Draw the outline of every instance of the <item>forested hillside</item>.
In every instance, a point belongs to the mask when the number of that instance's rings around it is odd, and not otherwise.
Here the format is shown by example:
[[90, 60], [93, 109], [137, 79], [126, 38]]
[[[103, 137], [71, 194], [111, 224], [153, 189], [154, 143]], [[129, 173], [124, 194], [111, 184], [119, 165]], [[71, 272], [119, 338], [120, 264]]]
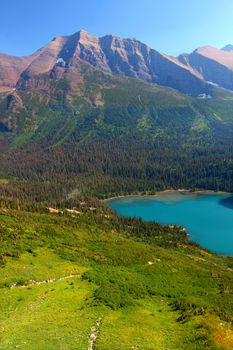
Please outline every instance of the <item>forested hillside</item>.
[[[232, 191], [232, 171], [233, 95], [228, 92], [215, 88], [213, 98], [196, 98], [184, 95], [174, 90], [141, 82], [135, 79], [107, 75], [89, 66], [85, 63], [80, 63], [72, 80], [68, 80], [70, 73], [66, 72], [62, 79], [56, 79], [46, 76], [40, 76], [27, 80], [11, 95], [2, 95], [1, 110], [2, 129], [1, 134], [0, 177], [14, 183], [19, 188], [18, 192], [43, 201], [61, 200], [78, 193], [101, 197], [117, 194], [150, 191], [167, 188], [195, 188]], [[11, 191], [11, 184], [4, 184], [2, 191]], [[25, 180], [28, 182], [25, 189]]]

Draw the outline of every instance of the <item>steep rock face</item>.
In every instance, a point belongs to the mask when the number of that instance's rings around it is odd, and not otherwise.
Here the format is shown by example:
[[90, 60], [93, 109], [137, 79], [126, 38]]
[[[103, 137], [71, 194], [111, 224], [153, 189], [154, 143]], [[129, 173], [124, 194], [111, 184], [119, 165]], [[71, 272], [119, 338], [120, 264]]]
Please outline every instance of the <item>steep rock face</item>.
[[113, 74], [123, 74], [140, 79], [151, 82], [155, 79], [151, 70], [151, 63], [154, 57], [156, 61], [157, 52], [152, 50], [144, 44], [143, 44], [136, 40], [124, 39], [114, 36], [109, 35], [102, 38], [100, 40], [101, 47], [105, 55], [110, 69]]
[[72, 85], [72, 80], [77, 80], [77, 75], [74, 68], [78, 65], [80, 60], [88, 63], [94, 67], [108, 74], [121, 74], [143, 80], [147, 82], [160, 84], [174, 88], [186, 93], [196, 95], [209, 91], [209, 87], [198, 73], [190, 67], [183, 64], [178, 60], [169, 56], [163, 55], [137, 40], [133, 39], [124, 39], [110, 35], [98, 38], [85, 31], [82, 30], [70, 36], [57, 37], [47, 45], [35, 53], [35, 58], [23, 73], [20, 81], [17, 87], [35, 88], [37, 84], [41, 88], [41, 83], [32, 82], [27, 80], [33, 79], [34, 76], [49, 73], [50, 77], [57, 78], [61, 77], [65, 71], [73, 71], [70, 75]]
[[[76, 50], [76, 54], [82, 59], [103, 70], [115, 74], [121, 74], [143, 80], [144, 81], [168, 86], [189, 94], [197, 94], [208, 91], [207, 85], [203, 82], [201, 77], [192, 69], [184, 65], [174, 58], [164, 55], [163, 55], [137, 40], [133, 39], [122, 39], [122, 38], [110, 35], [98, 39], [87, 34], [81, 42], [82, 51]], [[88, 54], [89, 50], [91, 50], [91, 54]]]
[[192, 95], [198, 95], [202, 93], [210, 93], [211, 89], [197, 73], [193, 71], [191, 67], [186, 68], [185, 66], [181, 64], [175, 59], [165, 55], [160, 55], [158, 58], [158, 63], [159, 71], [157, 67], [158, 80], [156, 82], [159, 84], [172, 87], [182, 92]]
[[134, 39], [122, 39], [118, 37], [110, 36], [106, 36], [100, 39], [100, 43], [103, 51], [104, 51], [108, 64], [113, 74], [122, 74], [140, 79], [152, 83], [156, 83], [174, 88], [189, 94], [197, 94], [203, 92], [208, 89], [201, 76], [190, 67], [184, 65], [176, 59], [162, 54], [150, 48], [146, 45]]
[[78, 40], [76, 49], [74, 53], [74, 57], [79, 57], [80, 59], [85, 61], [89, 63], [93, 66], [97, 68], [107, 72], [110, 73], [111, 71], [108, 64], [105, 53], [102, 49], [101, 45], [100, 44], [100, 39], [92, 35], [87, 32], [83, 30], [78, 33], [77, 34]]
[[202, 76], [204, 80], [212, 82], [221, 86], [227, 89], [233, 90], [233, 51], [227, 51], [219, 50], [215, 48], [209, 46], [205, 46], [196, 50], [189, 55], [186, 54], [179, 56], [179, 61], [182, 63], [187, 65], [187, 67], [191, 67], [198, 72]]
[[[135, 39], [123, 39], [119, 37], [110, 35], [98, 38], [85, 31], [82, 30], [70, 36], [62, 36], [54, 38], [50, 43], [39, 50], [33, 55], [28, 58], [18, 58], [18, 61], [23, 63], [12, 64], [9, 69], [11, 70], [16, 66], [17, 71], [8, 83], [12, 88], [17, 84], [17, 88], [41, 88], [42, 84], [47, 84], [44, 80], [46, 74], [48, 77], [58, 79], [62, 77], [64, 72], [73, 72], [69, 76], [73, 79], [77, 80], [77, 74], [74, 72], [81, 60], [104, 72], [110, 74], [120, 74], [139, 79], [147, 82], [160, 84], [174, 88], [188, 94], [196, 95], [209, 92], [210, 86], [205, 83], [201, 74], [191, 66], [175, 58], [161, 54]], [[35, 79], [41, 81], [36, 83]]]

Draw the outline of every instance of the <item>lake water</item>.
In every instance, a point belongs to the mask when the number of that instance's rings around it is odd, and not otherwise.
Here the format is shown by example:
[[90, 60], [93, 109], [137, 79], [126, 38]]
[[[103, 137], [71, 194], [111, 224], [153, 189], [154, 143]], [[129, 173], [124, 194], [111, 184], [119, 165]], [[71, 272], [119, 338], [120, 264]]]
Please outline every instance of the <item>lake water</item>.
[[233, 255], [233, 195], [227, 194], [189, 194], [185, 192], [167, 193], [152, 197], [131, 197], [111, 200], [108, 203], [119, 215], [124, 216], [141, 218], [146, 221], [155, 221], [164, 224], [174, 224], [183, 226], [191, 236], [190, 238], [204, 247], [214, 252], [226, 255]]

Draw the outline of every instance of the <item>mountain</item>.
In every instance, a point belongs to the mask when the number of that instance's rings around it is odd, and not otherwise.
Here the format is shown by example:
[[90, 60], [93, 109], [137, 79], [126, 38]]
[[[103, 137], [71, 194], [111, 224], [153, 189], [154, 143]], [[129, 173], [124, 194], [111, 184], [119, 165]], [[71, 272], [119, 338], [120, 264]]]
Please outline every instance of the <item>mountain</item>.
[[[17, 196], [24, 197], [25, 193], [37, 200], [61, 200], [76, 190], [100, 197], [111, 194], [128, 193], [135, 191], [154, 191], [165, 188], [204, 188], [218, 190], [232, 191], [232, 170], [231, 166], [233, 131], [233, 93], [212, 84], [207, 84], [203, 76], [205, 71], [194, 65], [192, 55], [184, 55], [178, 59], [163, 55], [149, 48], [135, 39], [121, 39], [117, 37], [109, 36], [97, 38], [83, 30], [73, 35], [54, 38], [50, 43], [33, 54], [14, 76], [14, 83], [4, 85], [4, 90], [0, 95], [0, 179], [17, 179]], [[214, 49], [198, 49], [194, 54], [219, 68], [222, 77], [222, 69], [226, 70], [226, 79], [231, 80], [230, 60], [225, 60], [225, 66], [219, 62], [232, 53]], [[208, 56], [214, 52], [218, 53], [213, 61]], [[33, 182], [30, 186], [23, 187], [27, 181]], [[183, 92], [193, 91], [194, 96]], [[174, 89], [173, 82], [180, 90]]]
[[[74, 35], [58, 37], [28, 57], [18, 58], [0, 54], [0, 292], [1, 349], [88, 349], [201, 350], [233, 349], [232, 317], [233, 263], [232, 258], [213, 254], [191, 242], [184, 228], [174, 225], [166, 225], [134, 219], [119, 217], [99, 199], [129, 194], [152, 195], [167, 189], [211, 190], [233, 192], [233, 93], [213, 83], [218, 70], [223, 84], [231, 80], [231, 52], [212, 49], [200, 49], [195, 53], [174, 58], [161, 54], [136, 40], [109, 36], [97, 38], [82, 30]], [[232, 197], [228, 196], [226, 204], [230, 211]], [[207, 71], [211, 76], [212, 84], [206, 81]], [[201, 59], [200, 67], [194, 60]]]
[[160, 53], [135, 39], [124, 39], [117, 36], [109, 35], [99, 38], [81, 29], [79, 32], [69, 36], [58, 36], [46, 45], [30, 56], [26, 57], [15, 57], [3, 54], [0, 54], [0, 92], [9, 91], [24, 84], [28, 79], [33, 85], [32, 81], [35, 76], [46, 74], [52, 76], [61, 77], [65, 71], [71, 71], [70, 80], [76, 67], [80, 61], [85, 62], [107, 74], [122, 75], [139, 79], [146, 82], [152, 83], [174, 88], [186, 94], [197, 96], [203, 94], [212, 94], [211, 84], [216, 84], [226, 89], [233, 90], [233, 45], [227, 45], [221, 50], [208, 46], [199, 48], [190, 54], [183, 54], [176, 58]]
[[33, 60], [35, 56], [21, 57], [16, 57], [3, 54], [0, 53], [0, 92], [10, 91], [16, 87], [16, 84], [19, 78], [22, 73], [30, 64]]
[[221, 49], [224, 51], [233, 51], [233, 45], [229, 44], [227, 45]]
[[[232, 94], [216, 89], [215, 85], [219, 85], [227, 89], [233, 89], [233, 52], [224, 51], [209, 47], [199, 48], [189, 55], [185, 54], [175, 58], [160, 53], [135, 39], [124, 39], [110, 35], [98, 38], [83, 30], [69, 36], [59, 36], [30, 56], [20, 58], [3, 55], [0, 67], [0, 84], [2, 93], [0, 95], [0, 130], [16, 147], [31, 142], [48, 142], [54, 144], [61, 144], [71, 139], [77, 142], [93, 139], [126, 136], [130, 132], [141, 139], [155, 140], [163, 134], [166, 139], [171, 132], [171, 125], [180, 135], [181, 119], [186, 127], [185, 135], [191, 139], [204, 132], [219, 137], [224, 131], [226, 139], [230, 138], [232, 121], [228, 112], [232, 105]], [[167, 118], [164, 124], [163, 114]]]
[[210, 46], [205, 46], [195, 50], [195, 51], [190, 54], [184, 54], [179, 56], [178, 58], [180, 62], [190, 68], [190, 67], [200, 74], [204, 80], [218, 85], [226, 89], [233, 90], [233, 51], [225, 50], [220, 50]]
[[[106, 73], [113, 74], [121, 74], [140, 79], [144, 81], [172, 87], [186, 93], [196, 95], [207, 92], [209, 88], [200, 75], [190, 67], [183, 64], [177, 59], [158, 52], [150, 48], [146, 45], [135, 39], [123, 39], [119, 37], [108, 35], [101, 38], [96, 37], [83, 30], [82, 30], [70, 36], [63, 36], [54, 38], [50, 43], [39, 50], [32, 56], [24, 58], [18, 58], [16, 63], [16, 58], [6, 57], [5, 62], [0, 69], [6, 74], [5, 66], [14, 72], [9, 75], [10, 79], [7, 83], [3, 77], [0, 81], [1, 90], [14, 87], [18, 80], [27, 79], [39, 74], [50, 73], [55, 70], [54, 74], [61, 74], [61, 70], [55, 67], [65, 68], [71, 70], [79, 60], [86, 62]], [[19, 69], [14, 69], [16, 65]]]

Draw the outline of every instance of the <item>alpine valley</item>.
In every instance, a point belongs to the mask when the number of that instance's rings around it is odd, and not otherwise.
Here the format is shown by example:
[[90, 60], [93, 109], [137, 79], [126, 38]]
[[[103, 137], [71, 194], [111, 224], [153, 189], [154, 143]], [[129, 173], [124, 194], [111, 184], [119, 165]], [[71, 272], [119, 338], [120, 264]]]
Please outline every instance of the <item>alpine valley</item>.
[[[202, 191], [233, 192], [233, 45], [228, 45], [222, 49], [207, 46], [199, 48], [190, 54], [182, 54], [175, 58], [159, 52], [135, 39], [124, 39], [111, 35], [98, 38], [83, 30], [69, 36], [59, 36], [30, 56], [18, 57], [0, 54], [0, 290], [0, 349], [48, 350], [53, 349], [104, 350], [183, 350], [216, 350], [233, 348], [233, 258], [214, 254], [191, 241], [182, 226], [162, 224], [117, 216], [102, 200], [112, 197], [127, 195], [154, 195], [159, 191], [185, 189], [191, 192]], [[232, 198], [227, 196], [228, 210], [232, 210]]]

